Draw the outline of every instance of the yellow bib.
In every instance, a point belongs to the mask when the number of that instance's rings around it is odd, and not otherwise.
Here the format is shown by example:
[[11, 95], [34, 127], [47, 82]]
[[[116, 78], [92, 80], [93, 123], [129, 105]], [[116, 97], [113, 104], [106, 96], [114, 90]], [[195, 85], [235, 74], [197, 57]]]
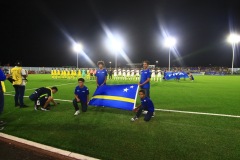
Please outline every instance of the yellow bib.
[[5, 92], [6, 92], [6, 89], [4, 81], [1, 81], [2, 91]]
[[11, 69], [12, 78], [14, 79], [13, 84], [14, 85], [21, 85], [22, 83], [22, 77], [21, 70], [22, 72], [22, 67], [15, 67]]

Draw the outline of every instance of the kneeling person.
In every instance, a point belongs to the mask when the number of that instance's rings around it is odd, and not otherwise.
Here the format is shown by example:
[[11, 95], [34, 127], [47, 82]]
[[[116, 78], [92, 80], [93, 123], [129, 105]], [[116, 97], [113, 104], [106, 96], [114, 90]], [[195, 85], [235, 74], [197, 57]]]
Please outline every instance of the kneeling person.
[[35, 110], [38, 110], [38, 106], [41, 106], [41, 110], [46, 111], [49, 109], [50, 103], [51, 101], [54, 105], [58, 105], [57, 104], [54, 100], [53, 98], [53, 94], [54, 94], [58, 91], [57, 87], [52, 87], [50, 88], [46, 87], [43, 87], [36, 89], [34, 93], [29, 96], [30, 100], [34, 101], [35, 103]]
[[78, 105], [78, 103], [80, 103], [82, 108], [82, 112], [86, 112], [87, 110], [89, 99], [89, 92], [88, 88], [84, 85], [84, 81], [86, 81], [82, 78], [79, 78], [78, 81], [78, 85], [75, 89], [74, 95], [75, 93], [75, 98], [73, 100], [73, 105], [75, 109], [75, 111], [76, 111], [74, 115], [78, 115], [80, 113]]
[[146, 110], [147, 112], [144, 118], [145, 121], [149, 121], [152, 117], [154, 114], [154, 106], [152, 100], [148, 97], [146, 96], [145, 91], [146, 90], [140, 90], [139, 93], [139, 95], [141, 99], [141, 105], [136, 108], [137, 109], [138, 109], [136, 116], [131, 119], [131, 121], [135, 121], [139, 118], [142, 113], [143, 110]]

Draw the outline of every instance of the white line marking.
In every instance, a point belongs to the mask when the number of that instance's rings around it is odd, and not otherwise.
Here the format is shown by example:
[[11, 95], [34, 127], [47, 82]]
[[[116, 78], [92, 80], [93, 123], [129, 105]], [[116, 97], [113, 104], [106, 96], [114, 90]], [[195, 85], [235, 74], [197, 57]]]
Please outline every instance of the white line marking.
[[159, 109], [154, 109], [158, 111], [169, 112], [174, 112], [179, 113], [194, 114], [203, 115], [216, 116], [227, 117], [240, 118], [240, 116], [236, 115], [219, 114], [211, 113], [197, 112], [185, 111], [173, 110]]
[[91, 157], [76, 153], [64, 150], [49, 146], [38, 143], [21, 138], [20, 138], [6, 134], [2, 133], [0, 133], [0, 137], [1, 137], [15, 141], [21, 143], [34, 147], [42, 149], [48, 151], [65, 156], [78, 159], [85, 160], [98, 160], [95, 158]]
[[[204, 115], [214, 116], [225, 117], [240, 118], [240, 116], [238, 115], [233, 115], [223, 114], [209, 113], [199, 112], [183, 111], [175, 110], [159, 109], [155, 109], [156, 111], [169, 112], [182, 113], [189, 114]], [[56, 99], [55, 100], [67, 102], [72, 102], [72, 100]], [[3, 94], [6, 95], [13, 96], [15, 95], [9, 94]], [[27, 97], [29, 96], [25, 96], [23, 97]]]

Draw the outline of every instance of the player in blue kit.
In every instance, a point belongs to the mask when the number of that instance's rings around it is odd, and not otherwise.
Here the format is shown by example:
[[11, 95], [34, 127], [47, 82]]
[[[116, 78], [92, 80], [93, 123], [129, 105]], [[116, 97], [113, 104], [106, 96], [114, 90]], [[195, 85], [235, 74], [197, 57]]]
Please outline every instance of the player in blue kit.
[[138, 109], [137, 113], [135, 117], [131, 118], [131, 121], [135, 121], [139, 118], [142, 113], [143, 110], [147, 111], [147, 112], [144, 118], [144, 121], [151, 121], [149, 120], [153, 117], [154, 113], [154, 105], [152, 101], [149, 97], [146, 96], [145, 91], [146, 90], [140, 90], [139, 92], [139, 96], [141, 100], [141, 105], [136, 108], [137, 109]]
[[78, 81], [78, 85], [75, 89], [74, 95], [75, 93], [75, 98], [73, 100], [73, 105], [75, 109], [75, 114], [73, 115], [79, 115], [80, 111], [79, 110], [78, 103], [80, 103], [82, 108], [82, 112], [86, 112], [87, 110], [89, 99], [89, 92], [88, 88], [84, 85], [84, 81], [86, 81], [82, 78], [79, 78]]
[[96, 72], [96, 82], [98, 87], [101, 86], [106, 85], [107, 78], [108, 74], [107, 75], [107, 70], [103, 68], [104, 66], [104, 62], [102, 61], [98, 61], [97, 65], [98, 65], [99, 68]]
[[143, 70], [141, 71], [141, 75], [140, 82], [138, 83], [141, 89], [144, 89], [147, 97], [150, 97], [150, 86], [151, 72], [149, 68], [148, 70], [149, 62], [150, 61], [145, 61], [147, 60], [143, 61]]

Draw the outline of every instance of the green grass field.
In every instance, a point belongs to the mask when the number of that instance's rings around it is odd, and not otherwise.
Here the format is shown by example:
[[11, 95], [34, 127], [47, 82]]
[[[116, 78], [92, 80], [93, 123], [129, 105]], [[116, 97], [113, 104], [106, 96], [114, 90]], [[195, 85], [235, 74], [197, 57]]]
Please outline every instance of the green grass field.
[[[145, 160], [156, 159], [221, 159], [228, 160], [239, 159], [240, 155], [240, 118], [225, 117], [156, 111], [156, 116], [149, 122], [144, 122], [142, 117], [136, 122], [129, 121], [135, 114], [134, 112], [115, 109], [89, 106], [88, 111], [77, 116], [73, 116], [74, 110], [71, 102], [60, 102], [61, 104], [52, 108], [50, 112], [34, 111], [33, 102], [26, 98], [24, 103], [32, 107], [21, 109], [15, 107], [13, 97], [5, 95], [5, 109], [0, 118], [8, 122], [3, 132], [12, 135], [59, 148], [102, 159], [113, 159], [126, 160], [141, 159]], [[240, 76], [195, 76], [195, 82], [181, 80], [180, 82], [173, 81], [151, 82], [151, 97], [157, 109], [166, 109], [187, 111], [213, 113], [235, 115], [240, 115]], [[44, 86], [58, 86], [59, 92], [55, 94], [54, 98], [68, 100], [72, 100], [74, 88], [77, 84], [77, 80], [69, 80], [63, 79], [53, 80], [50, 75], [29, 75], [25, 96], [28, 96], [37, 88]], [[90, 96], [94, 93], [96, 86], [95, 81], [88, 81], [84, 84], [90, 89]], [[134, 83], [127, 81], [119, 81], [109, 80], [107, 84]], [[13, 88], [9, 82], [6, 82], [7, 92], [14, 94]]]

